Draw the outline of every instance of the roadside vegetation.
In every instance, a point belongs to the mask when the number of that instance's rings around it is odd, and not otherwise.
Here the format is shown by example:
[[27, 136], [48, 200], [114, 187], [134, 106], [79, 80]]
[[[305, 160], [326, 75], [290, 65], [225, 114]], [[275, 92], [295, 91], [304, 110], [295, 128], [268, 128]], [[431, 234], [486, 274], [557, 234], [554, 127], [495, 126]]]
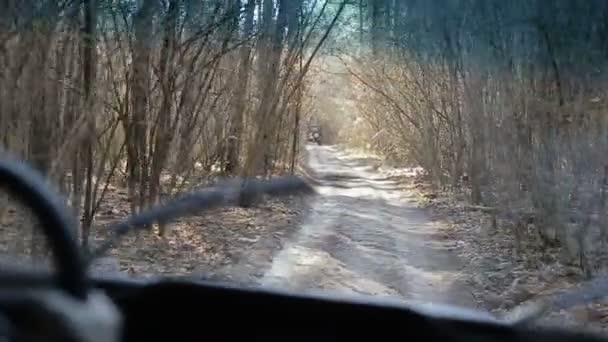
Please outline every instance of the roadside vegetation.
[[[328, 1], [288, 0], [241, 1], [131, 0], [16, 0], [0, 2], [0, 144], [5, 152], [34, 166], [65, 196], [67, 204], [83, 225], [76, 233], [83, 248], [89, 248], [111, 233], [105, 229], [108, 223], [162, 202], [166, 199], [215, 181], [219, 177], [267, 177], [294, 172], [297, 168], [304, 136], [301, 131], [309, 119], [307, 92], [309, 88], [309, 71], [346, 4]], [[208, 215], [216, 221], [203, 223], [196, 219], [171, 225], [158, 225], [137, 244], [127, 242], [117, 252], [155, 248], [153, 260], [197, 258], [201, 264], [212, 263], [225, 245], [235, 244], [228, 249], [243, 249], [230, 237], [218, 244], [209, 242], [227, 232], [241, 226], [245, 236], [250, 228], [264, 235], [266, 226], [283, 225], [281, 212], [292, 211], [286, 203], [275, 203], [269, 210], [280, 213], [261, 223], [256, 217], [264, 214], [253, 208], [244, 213], [226, 211]], [[12, 253], [41, 254], [44, 245], [30, 217], [9, 198], [2, 197], [3, 249]], [[128, 255], [121, 261], [124, 269], [131, 267], [128, 260], [142, 260], [148, 257]], [[197, 240], [202, 242], [195, 246], [182, 246]]]

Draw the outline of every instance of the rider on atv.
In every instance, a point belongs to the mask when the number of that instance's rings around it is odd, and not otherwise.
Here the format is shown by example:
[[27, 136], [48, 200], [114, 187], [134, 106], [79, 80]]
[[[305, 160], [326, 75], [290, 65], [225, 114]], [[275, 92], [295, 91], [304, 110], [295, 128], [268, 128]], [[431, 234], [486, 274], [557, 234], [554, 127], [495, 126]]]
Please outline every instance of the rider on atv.
[[308, 142], [317, 143], [315, 144], [321, 145], [321, 139], [322, 139], [320, 126], [316, 125], [314, 125], [309, 127], [308, 132]]

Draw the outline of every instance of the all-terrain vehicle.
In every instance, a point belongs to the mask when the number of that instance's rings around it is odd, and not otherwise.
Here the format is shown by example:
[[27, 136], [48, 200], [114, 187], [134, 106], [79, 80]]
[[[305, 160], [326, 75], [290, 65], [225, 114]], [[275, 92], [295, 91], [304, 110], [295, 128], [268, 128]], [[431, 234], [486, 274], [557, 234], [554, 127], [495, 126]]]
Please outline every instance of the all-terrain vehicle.
[[316, 125], [315, 125], [308, 127], [308, 137], [307, 141], [311, 143], [316, 143], [317, 145], [321, 145], [322, 143], [322, 139], [321, 130], [320, 126]]
[[[437, 305], [415, 306], [369, 298], [336, 297], [230, 286], [191, 279], [160, 279], [142, 281], [93, 277], [86, 268], [97, 255], [100, 249], [85, 253], [79, 248], [74, 235], [77, 222], [58, 195], [50, 189], [42, 176], [26, 165], [0, 160], [0, 186], [32, 208], [53, 252], [56, 270], [54, 274], [29, 273], [18, 269], [0, 269], [0, 340], [7, 341], [129, 342], [134, 341], [300, 341], [405, 340], [468, 341], [543, 341], [608, 341], [600, 336], [581, 333], [564, 328], [534, 328], [524, 320], [501, 321], [484, 314]], [[270, 195], [292, 195], [313, 190], [304, 181], [292, 177], [250, 183], [240, 186], [228, 184], [193, 193], [140, 213], [108, 229], [115, 229], [115, 238], [137, 228], [150, 226], [152, 222], [169, 220], [220, 205], [237, 205], [242, 192], [260, 192]]]

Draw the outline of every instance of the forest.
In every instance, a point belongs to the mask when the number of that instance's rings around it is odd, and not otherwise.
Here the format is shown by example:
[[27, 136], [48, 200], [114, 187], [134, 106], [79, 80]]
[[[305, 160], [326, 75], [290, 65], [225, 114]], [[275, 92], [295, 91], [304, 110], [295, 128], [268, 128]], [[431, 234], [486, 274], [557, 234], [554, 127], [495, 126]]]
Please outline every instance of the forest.
[[515, 238], [517, 251], [559, 248], [564, 259], [576, 264], [589, 276], [606, 267], [604, 247], [608, 238], [607, 200], [608, 168], [605, 158], [608, 145], [606, 106], [608, 35], [608, 4], [603, 1], [494, 1], [472, 0], [440, 1], [368, 1], [359, 2], [359, 38], [367, 49], [340, 54], [358, 91], [359, 115], [365, 124], [350, 125], [347, 141], [373, 150], [401, 164], [422, 166], [438, 191], [465, 192], [470, 203], [489, 209], [498, 221], [505, 220], [513, 222], [508, 233]]
[[[608, 145], [607, 88], [608, 34], [608, 3], [599, 0], [511, 1], [457, 0], [450, 1], [348, 0], [5, 0], [0, 1], [0, 140], [4, 151], [34, 164], [66, 197], [66, 202], [83, 224], [77, 233], [85, 249], [104, 200], [112, 187], [126, 188], [130, 213], [135, 213], [217, 177], [263, 177], [296, 172], [301, 161], [306, 128], [312, 119], [322, 123], [331, 141], [377, 153], [395, 165], [422, 167], [434, 190], [465, 195], [469, 204], [492, 214], [495, 228], [514, 238], [516, 254], [557, 249], [565, 261], [578, 265], [588, 277], [608, 266], [604, 245], [608, 242], [608, 163], [604, 160]], [[323, 77], [338, 82], [316, 90], [327, 58], [338, 59], [344, 71], [340, 77], [326, 73]], [[340, 105], [328, 98], [349, 93], [349, 103]], [[165, 236], [165, 225], [158, 226], [158, 236]]]
[[[172, 195], [188, 190], [210, 174], [250, 177], [294, 171], [301, 142], [300, 129], [306, 119], [302, 109], [306, 104], [307, 74], [313, 61], [345, 6], [327, 1], [287, 0], [274, 1], [114, 0], [8, 0], [0, 2], [0, 132], [3, 150], [30, 162], [66, 195], [67, 202], [82, 222], [81, 240], [84, 247], [110, 183], [127, 187], [131, 213], [135, 213]], [[159, 235], [165, 234], [161, 225]]]

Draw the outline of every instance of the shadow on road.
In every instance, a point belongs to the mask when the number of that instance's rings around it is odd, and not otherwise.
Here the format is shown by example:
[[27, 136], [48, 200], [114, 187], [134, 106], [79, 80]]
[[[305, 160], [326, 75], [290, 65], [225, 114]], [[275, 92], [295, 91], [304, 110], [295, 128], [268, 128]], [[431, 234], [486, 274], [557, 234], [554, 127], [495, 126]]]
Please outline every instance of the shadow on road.
[[462, 280], [460, 272], [461, 263], [454, 252], [452, 243], [442, 238], [440, 223], [433, 221], [425, 211], [404, 200], [405, 186], [380, 174], [374, 167], [369, 167], [370, 158], [353, 157], [333, 146], [309, 146], [307, 150], [310, 169], [316, 182], [319, 195], [312, 207], [309, 216], [290, 242], [274, 258], [272, 266], [262, 280], [262, 284], [300, 291], [319, 289], [387, 296], [467, 306], [473, 306], [473, 301]]

